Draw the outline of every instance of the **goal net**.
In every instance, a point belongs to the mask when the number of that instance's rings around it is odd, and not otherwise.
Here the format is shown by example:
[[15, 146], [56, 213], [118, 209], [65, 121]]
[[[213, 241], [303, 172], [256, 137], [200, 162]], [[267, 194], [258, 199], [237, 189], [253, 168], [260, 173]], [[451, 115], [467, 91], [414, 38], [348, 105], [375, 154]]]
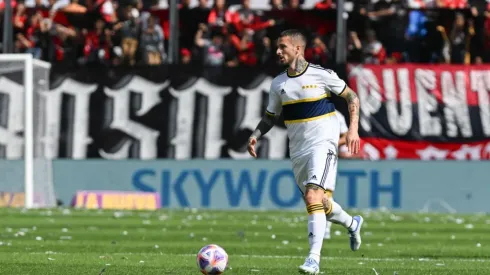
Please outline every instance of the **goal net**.
[[[56, 199], [54, 189], [52, 173], [52, 160], [54, 156], [46, 155], [44, 148], [48, 145], [43, 139], [45, 131], [49, 128], [45, 120], [46, 107], [44, 96], [49, 90], [49, 78], [51, 65], [46, 62], [32, 58], [31, 54], [1, 54], [0, 59], [0, 159], [4, 164], [2, 169], [4, 176], [0, 177], [0, 190], [3, 200], [24, 197], [24, 208], [47, 208], [56, 206]], [[9, 206], [9, 202], [3, 204]]]

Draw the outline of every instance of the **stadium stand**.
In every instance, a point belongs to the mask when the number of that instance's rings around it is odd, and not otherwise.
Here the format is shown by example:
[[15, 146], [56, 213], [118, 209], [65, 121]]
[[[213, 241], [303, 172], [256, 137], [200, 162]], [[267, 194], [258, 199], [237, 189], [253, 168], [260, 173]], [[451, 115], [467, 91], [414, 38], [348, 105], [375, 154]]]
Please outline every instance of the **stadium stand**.
[[[27, 52], [45, 61], [77, 65], [96, 63], [111, 65], [125, 64], [130, 65], [144, 64], [155, 65], [165, 63], [170, 28], [169, 23], [168, 5], [167, 1], [61, 0], [13, 0], [15, 53]], [[348, 62], [370, 64], [389, 64], [409, 62], [428, 63], [480, 64], [489, 61], [490, 4], [483, 0], [468, 1], [460, 0], [377, 0], [367, 1], [347, 1], [348, 21]], [[336, 1], [330, 0], [315, 1], [273, 0], [264, 5], [265, 1], [237, 0], [233, 1], [181, 0], [179, 6], [179, 27], [180, 63], [190, 63], [232, 67], [240, 65], [253, 66], [276, 62], [274, 58], [274, 40], [280, 30], [285, 28], [296, 27], [306, 30], [310, 43], [307, 52], [307, 58], [319, 64], [326, 64], [335, 60], [335, 18]], [[5, 9], [3, 0], [0, 5], [0, 10]]]

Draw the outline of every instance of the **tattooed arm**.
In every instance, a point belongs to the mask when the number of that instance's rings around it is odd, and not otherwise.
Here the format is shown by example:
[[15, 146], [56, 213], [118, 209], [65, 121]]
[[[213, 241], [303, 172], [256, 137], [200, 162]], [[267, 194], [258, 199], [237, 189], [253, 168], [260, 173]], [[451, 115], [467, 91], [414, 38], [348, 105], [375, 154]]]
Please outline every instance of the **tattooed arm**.
[[359, 99], [355, 92], [350, 89], [350, 88], [346, 86], [345, 90], [339, 95], [347, 101], [350, 119], [349, 129], [346, 138], [346, 143], [350, 153], [355, 154], [359, 153], [360, 147], [360, 141], [358, 133], [359, 113]]
[[250, 137], [248, 141], [248, 151], [252, 156], [256, 158], [257, 156], [255, 149], [256, 144], [258, 139], [263, 136], [275, 125], [276, 115], [279, 115], [281, 113], [282, 109], [281, 99], [277, 91], [279, 89], [277, 85], [273, 80], [271, 87], [269, 91], [269, 101], [266, 110], [265, 114]]
[[257, 157], [255, 150], [255, 146], [256, 144], [258, 139], [266, 134], [269, 130], [273, 128], [276, 119], [274, 114], [273, 114], [266, 112], [266, 113], [263, 117], [250, 137], [248, 143], [248, 150], [250, 154], [254, 157]]
[[274, 126], [275, 122], [276, 119], [274, 115], [266, 112], [266, 113], [261, 120], [252, 134], [251, 137], [255, 137], [257, 139], [264, 135]]

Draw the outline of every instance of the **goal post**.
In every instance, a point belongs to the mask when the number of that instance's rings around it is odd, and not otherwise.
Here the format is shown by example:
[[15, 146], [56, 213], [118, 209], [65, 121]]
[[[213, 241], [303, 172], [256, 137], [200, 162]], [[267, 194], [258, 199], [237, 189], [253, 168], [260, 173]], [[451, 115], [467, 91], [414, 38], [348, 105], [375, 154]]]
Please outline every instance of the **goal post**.
[[11, 81], [19, 83], [22, 87], [21, 91], [23, 95], [23, 115], [19, 114], [22, 117], [23, 127], [17, 125], [17, 129], [22, 128], [23, 136], [23, 151], [22, 158], [24, 162], [24, 169], [23, 192], [25, 197], [24, 207], [29, 208], [47, 208], [56, 206], [56, 201], [52, 176], [52, 158], [43, 153], [42, 146], [42, 139], [45, 121], [44, 119], [45, 107], [43, 98], [43, 94], [49, 91], [49, 76], [51, 64], [40, 60], [34, 59], [31, 54], [2, 54], [0, 57], [0, 77], [5, 77]]

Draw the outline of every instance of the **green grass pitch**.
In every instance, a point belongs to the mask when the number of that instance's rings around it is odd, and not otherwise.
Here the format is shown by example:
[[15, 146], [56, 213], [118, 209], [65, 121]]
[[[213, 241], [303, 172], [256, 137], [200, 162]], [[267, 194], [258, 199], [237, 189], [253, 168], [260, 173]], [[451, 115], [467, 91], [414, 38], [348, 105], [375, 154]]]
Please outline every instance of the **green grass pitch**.
[[[177, 275], [200, 274], [196, 265], [196, 254], [203, 245], [215, 243], [225, 248], [229, 255], [229, 268], [224, 274], [261, 274], [276, 275], [297, 274], [297, 267], [303, 262], [308, 250], [308, 243], [305, 212], [256, 211], [252, 212], [239, 211], [179, 210], [162, 210], [153, 212], [61, 209], [43, 210], [0, 209], [0, 274], [71, 275], [86, 274], [101, 275], [142, 274], [173, 274]], [[402, 214], [383, 211], [364, 211], [363, 244], [358, 252], [350, 251], [346, 231], [338, 225], [333, 225], [333, 239], [324, 242], [321, 269], [322, 274], [419, 275], [440, 274], [474, 275], [479, 274], [490, 274], [490, 217], [484, 214], [472, 215], [448, 214]]]

